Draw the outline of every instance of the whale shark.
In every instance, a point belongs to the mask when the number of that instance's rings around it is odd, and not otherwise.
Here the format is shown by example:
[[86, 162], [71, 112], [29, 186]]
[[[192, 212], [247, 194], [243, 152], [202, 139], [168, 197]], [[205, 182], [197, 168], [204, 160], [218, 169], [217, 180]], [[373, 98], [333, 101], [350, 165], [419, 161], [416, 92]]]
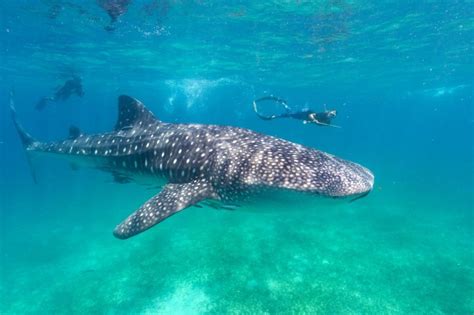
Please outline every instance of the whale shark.
[[11, 110], [13, 121], [28, 156], [47, 154], [66, 158], [76, 164], [90, 166], [111, 173], [118, 183], [147, 180], [162, 189], [114, 228], [113, 235], [120, 239], [126, 239], [141, 233], [171, 216], [191, 206], [199, 207], [207, 202], [225, 207], [250, 202], [255, 198], [266, 198], [280, 192], [336, 198], [358, 199], [368, 194], [373, 188], [374, 176], [370, 170], [358, 164], [312, 148], [246, 129], [228, 126], [193, 124], [174, 124], [161, 121], [138, 100], [122, 94], [118, 99], [118, 118], [113, 131], [94, 135], [83, 134], [78, 128], [71, 128], [71, 135], [66, 140], [55, 142], [41, 142], [32, 137], [19, 123], [15, 109], [11, 103]]

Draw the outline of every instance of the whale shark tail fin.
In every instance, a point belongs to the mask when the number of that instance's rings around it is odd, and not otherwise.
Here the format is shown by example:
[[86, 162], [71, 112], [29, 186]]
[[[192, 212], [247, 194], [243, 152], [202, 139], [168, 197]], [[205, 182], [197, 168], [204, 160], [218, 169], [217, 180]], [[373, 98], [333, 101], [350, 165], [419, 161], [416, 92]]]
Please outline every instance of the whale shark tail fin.
[[14, 105], [13, 94], [13, 89], [10, 93], [10, 99], [9, 101], [11, 116], [16, 129], [19, 136], [24, 149], [25, 149], [27, 161], [29, 166], [31, 175], [34, 183], [37, 183], [37, 178], [35, 173], [33, 167], [30, 155], [28, 153], [29, 148], [31, 148], [37, 141], [28, 133], [25, 130], [19, 122], [17, 118], [16, 110]]
[[22, 142], [23, 146], [26, 148], [35, 142], [34, 138], [26, 132], [19, 122], [17, 118], [16, 110], [14, 105], [13, 96], [13, 91], [11, 91], [10, 94], [10, 101], [9, 99], [10, 106], [10, 110], [13, 122]]

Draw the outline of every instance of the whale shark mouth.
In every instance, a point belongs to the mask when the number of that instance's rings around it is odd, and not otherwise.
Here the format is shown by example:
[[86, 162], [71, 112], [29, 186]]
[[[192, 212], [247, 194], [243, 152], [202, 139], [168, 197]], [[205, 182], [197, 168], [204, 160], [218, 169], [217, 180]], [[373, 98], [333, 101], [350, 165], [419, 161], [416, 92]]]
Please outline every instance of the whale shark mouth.
[[362, 198], [366, 197], [372, 190], [371, 190], [369, 191], [368, 191], [350, 200], [349, 202], [351, 202], [351, 203]]
[[340, 189], [333, 195], [334, 197], [349, 198], [353, 201], [362, 198], [366, 196], [372, 191], [374, 183], [374, 176], [372, 172], [368, 169], [356, 163], [335, 157], [331, 157], [340, 163], [343, 167], [339, 174], [340, 182]]

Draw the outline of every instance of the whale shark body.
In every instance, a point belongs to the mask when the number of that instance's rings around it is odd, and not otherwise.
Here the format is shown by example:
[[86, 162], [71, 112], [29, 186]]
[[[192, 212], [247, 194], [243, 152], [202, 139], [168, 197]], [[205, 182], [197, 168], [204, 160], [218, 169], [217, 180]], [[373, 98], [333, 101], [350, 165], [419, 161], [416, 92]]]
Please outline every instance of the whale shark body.
[[12, 116], [21, 140], [28, 154], [45, 153], [61, 156], [112, 173], [116, 181], [123, 182], [144, 178], [163, 186], [161, 190], [115, 228], [113, 233], [117, 238], [126, 239], [144, 231], [185, 208], [204, 202], [213, 202], [224, 206], [244, 202], [270, 191], [305, 193], [309, 195], [356, 199], [366, 195], [373, 189], [374, 177], [370, 171], [358, 164], [344, 160], [329, 154], [281, 139], [240, 128], [225, 126], [190, 124], [171, 124], [160, 121], [139, 101], [123, 94], [119, 99], [118, 118], [115, 128], [112, 132], [94, 135], [81, 134], [77, 129], [64, 141], [49, 143], [38, 142], [26, 132], [18, 122], [12, 105]]

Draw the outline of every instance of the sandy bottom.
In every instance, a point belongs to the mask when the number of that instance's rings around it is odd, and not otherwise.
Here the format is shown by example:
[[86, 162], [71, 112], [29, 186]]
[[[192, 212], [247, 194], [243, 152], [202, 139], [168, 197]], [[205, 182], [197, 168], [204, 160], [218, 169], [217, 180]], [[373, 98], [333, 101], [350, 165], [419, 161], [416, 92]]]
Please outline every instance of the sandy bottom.
[[262, 213], [191, 208], [169, 219], [145, 233], [123, 242], [112, 237], [113, 227], [155, 192], [142, 187], [105, 182], [104, 177], [81, 173], [72, 184], [55, 177], [36, 186], [25, 183], [12, 183], [2, 187], [0, 313], [5, 314], [57, 314], [61, 313], [108, 314], [277, 314], [467, 314], [474, 311], [473, 228], [471, 199], [442, 202], [443, 198], [430, 198], [430, 193], [417, 191], [408, 195], [388, 185], [357, 202], [293, 212], [288, 209], [262, 209]]

